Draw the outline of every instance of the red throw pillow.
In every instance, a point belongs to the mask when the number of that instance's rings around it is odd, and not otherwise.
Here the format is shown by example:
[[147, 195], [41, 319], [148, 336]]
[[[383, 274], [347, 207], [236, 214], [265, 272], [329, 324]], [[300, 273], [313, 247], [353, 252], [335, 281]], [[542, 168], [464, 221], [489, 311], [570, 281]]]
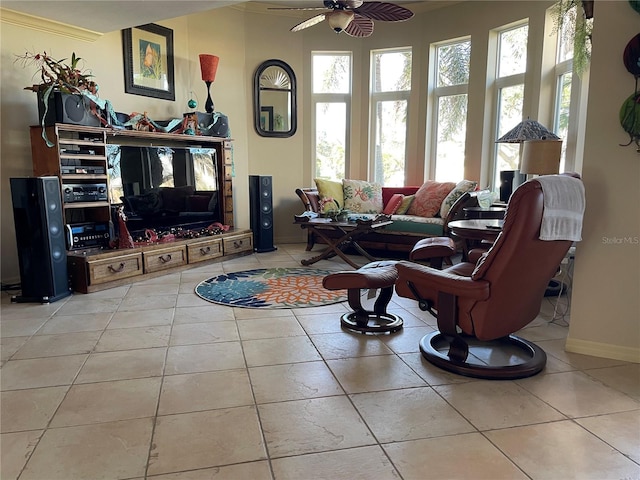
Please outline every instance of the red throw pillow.
[[400, 194], [394, 194], [387, 203], [384, 208], [382, 213], [386, 215], [393, 215], [397, 210], [402, 203], [403, 199], [404, 199], [404, 195]]
[[415, 197], [409, 208], [407, 214], [430, 218], [435, 216], [440, 211], [441, 205], [446, 196], [450, 193], [457, 184], [453, 182], [438, 182], [429, 180], [422, 185], [415, 195]]

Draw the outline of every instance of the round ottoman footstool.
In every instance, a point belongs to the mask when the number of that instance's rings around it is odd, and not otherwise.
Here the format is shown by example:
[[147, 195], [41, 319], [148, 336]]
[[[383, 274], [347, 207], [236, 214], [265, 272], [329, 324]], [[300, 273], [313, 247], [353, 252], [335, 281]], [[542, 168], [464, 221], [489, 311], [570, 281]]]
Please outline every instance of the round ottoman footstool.
[[[398, 316], [387, 312], [386, 308], [392, 297], [395, 283], [398, 276], [394, 261], [381, 261], [379, 262], [372, 262], [354, 271], [339, 271], [323, 278], [323, 287], [329, 290], [337, 290], [346, 289], [348, 293], [348, 304], [354, 310], [341, 316], [341, 325], [349, 330], [361, 333], [390, 333], [400, 330], [403, 325], [403, 320]], [[374, 303], [374, 311], [366, 310], [361, 304], [361, 293], [362, 289], [380, 289], [380, 293]]]

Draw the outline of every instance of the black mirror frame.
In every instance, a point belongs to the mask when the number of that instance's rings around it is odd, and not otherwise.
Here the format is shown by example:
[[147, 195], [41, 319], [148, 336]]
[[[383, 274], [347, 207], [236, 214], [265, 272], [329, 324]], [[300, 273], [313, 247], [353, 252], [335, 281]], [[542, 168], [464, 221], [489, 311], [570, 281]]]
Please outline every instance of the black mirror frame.
[[[257, 134], [264, 137], [287, 138], [292, 136], [296, 133], [297, 127], [297, 94], [296, 77], [291, 67], [283, 61], [275, 59], [271, 59], [265, 61], [258, 66], [255, 72], [253, 81], [254, 83], [254, 97], [253, 101], [254, 113], [254, 126]], [[260, 78], [266, 68], [276, 66], [281, 68], [286, 72], [290, 79], [290, 94], [291, 110], [290, 129], [286, 131], [269, 131], [265, 130], [261, 127]]]

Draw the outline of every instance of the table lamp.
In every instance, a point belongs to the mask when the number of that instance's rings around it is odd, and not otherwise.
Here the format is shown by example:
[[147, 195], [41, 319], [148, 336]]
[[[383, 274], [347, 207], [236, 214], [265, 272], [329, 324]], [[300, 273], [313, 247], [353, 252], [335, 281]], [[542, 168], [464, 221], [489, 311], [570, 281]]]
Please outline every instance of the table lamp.
[[559, 173], [559, 169], [562, 150], [562, 140], [527, 140], [523, 142], [523, 148], [520, 169], [521, 173], [526, 174], [546, 175]]
[[507, 172], [512, 183], [504, 188], [501, 183], [500, 200], [506, 203], [511, 194], [526, 178], [525, 172], [522, 171], [522, 165], [524, 153], [524, 148], [523, 143], [529, 140], [560, 140], [559, 137], [537, 121], [527, 118], [506, 133], [495, 142], [498, 143], [516, 143], [520, 144], [520, 150], [519, 154], [520, 160], [520, 169], [511, 171], [504, 172], [506, 177]]
[[214, 55], [206, 54], [200, 54], [199, 56], [202, 79], [205, 83], [207, 87], [207, 99], [205, 105], [206, 113], [214, 113], [214, 103], [210, 94], [210, 86], [215, 80], [215, 78], [219, 61], [219, 57]]

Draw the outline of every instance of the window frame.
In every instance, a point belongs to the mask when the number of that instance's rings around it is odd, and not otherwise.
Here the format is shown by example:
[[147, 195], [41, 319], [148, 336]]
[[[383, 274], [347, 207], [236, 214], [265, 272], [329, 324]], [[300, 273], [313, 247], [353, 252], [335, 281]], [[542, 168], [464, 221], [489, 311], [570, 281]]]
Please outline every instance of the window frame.
[[[312, 167], [311, 165], [312, 178], [317, 178], [317, 126], [316, 121], [318, 104], [331, 103], [336, 103], [345, 104], [346, 109], [345, 114], [345, 124], [347, 127], [345, 133], [345, 156], [344, 160], [345, 164], [342, 178], [347, 178], [350, 167], [350, 158], [351, 128], [348, 128], [351, 124], [352, 111], [353, 79], [353, 51], [322, 51], [312, 51], [310, 56], [311, 62], [310, 88], [311, 94], [311, 155]], [[317, 93], [313, 91], [314, 85], [314, 59], [319, 56], [349, 56], [349, 84], [347, 93]]]
[[[517, 22], [502, 26], [492, 30], [493, 47], [495, 52], [492, 83], [491, 87], [493, 108], [492, 109], [492, 118], [491, 137], [493, 141], [491, 152], [491, 159], [489, 171], [489, 190], [497, 190], [500, 185], [500, 171], [498, 165], [498, 154], [500, 145], [497, 141], [500, 136], [500, 121], [501, 103], [502, 97], [501, 92], [506, 88], [522, 85], [523, 89], [523, 105], [521, 115], [521, 120], [523, 120], [526, 107], [527, 85], [526, 79], [528, 71], [526, 67], [524, 72], [514, 74], [502, 77], [498, 76], [500, 65], [500, 60], [501, 34], [524, 27], [530, 28], [530, 23], [528, 18]], [[525, 65], [529, 63], [529, 51], [530, 33], [527, 29], [527, 45], [525, 50], [527, 53], [527, 59]], [[515, 125], [508, 127], [509, 129], [515, 127]]]
[[[370, 64], [369, 73], [369, 117], [368, 140], [368, 181], [375, 181], [376, 161], [376, 135], [377, 123], [376, 106], [378, 102], [401, 101], [406, 101], [405, 142], [405, 146], [403, 154], [404, 158], [403, 181], [403, 186], [406, 182], [407, 178], [408, 166], [407, 162], [409, 146], [410, 99], [412, 91], [412, 87], [408, 90], [387, 91], [375, 92], [375, 68], [374, 55], [388, 53], [403, 53], [408, 52], [411, 56], [411, 68], [413, 72], [413, 61], [414, 63], [413, 49], [410, 45], [409, 46], [397, 47], [377, 49], [371, 49], [369, 52], [369, 60]], [[378, 183], [384, 185], [382, 181]], [[413, 84], [413, 77], [411, 81]]]
[[[438, 49], [444, 47], [468, 42], [473, 49], [472, 44], [471, 36], [467, 35], [453, 39], [432, 43], [429, 49], [431, 61], [429, 67], [429, 74], [430, 79], [428, 84], [429, 92], [429, 96], [428, 117], [430, 118], [427, 139], [426, 137], [427, 146], [424, 150], [429, 153], [426, 161], [428, 174], [428, 178], [436, 180], [438, 145], [439, 107], [440, 98], [461, 95], [465, 95], [467, 99], [467, 114], [465, 120], [465, 138], [468, 124], [469, 86], [469, 80], [471, 72], [471, 55], [469, 59], [468, 72], [468, 78], [466, 83], [453, 85], [442, 86], [438, 86]], [[466, 137], [464, 148], [466, 152]], [[464, 170], [464, 160], [463, 162], [463, 172]], [[464, 156], [466, 161], [466, 154]]]

